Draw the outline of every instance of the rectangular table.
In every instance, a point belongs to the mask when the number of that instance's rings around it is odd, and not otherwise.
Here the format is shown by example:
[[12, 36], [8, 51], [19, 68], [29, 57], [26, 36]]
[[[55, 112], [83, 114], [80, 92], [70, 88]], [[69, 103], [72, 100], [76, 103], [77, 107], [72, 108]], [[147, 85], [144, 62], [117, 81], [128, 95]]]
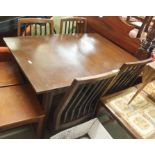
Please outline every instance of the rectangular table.
[[137, 59], [110, 41], [96, 33], [89, 33], [91, 34], [71, 35], [57, 35], [42, 37], [11, 37], [3, 38], [9, 48], [21, 69], [33, 87], [37, 94], [44, 94], [44, 99], [43, 101], [46, 106], [45, 106], [49, 111], [53, 98], [53, 93], [57, 90], [65, 88], [71, 85], [74, 78], [98, 74], [110, 71], [114, 69], [118, 69], [122, 64], [126, 62], [137, 61]]

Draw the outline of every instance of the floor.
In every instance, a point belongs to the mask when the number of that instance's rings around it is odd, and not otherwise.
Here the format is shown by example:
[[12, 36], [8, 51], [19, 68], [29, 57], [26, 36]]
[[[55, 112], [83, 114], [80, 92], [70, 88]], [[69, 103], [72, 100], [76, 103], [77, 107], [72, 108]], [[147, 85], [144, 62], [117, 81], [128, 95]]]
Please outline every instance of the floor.
[[[36, 137], [36, 136], [33, 126], [23, 126], [25, 127], [21, 127], [7, 131], [3, 132], [0, 133], [0, 139], [35, 139]], [[104, 126], [114, 139], [132, 139], [132, 138], [125, 129], [121, 127], [117, 121], [112, 121], [114, 122], [111, 122], [105, 125]], [[103, 113], [98, 117], [101, 122], [103, 122], [107, 120], [109, 119], [107, 118], [109, 118], [107, 114]], [[49, 131], [47, 129], [45, 133], [45, 138], [48, 139], [51, 135]]]
[[133, 137], [115, 120], [111, 121], [107, 123], [104, 123], [105, 122], [109, 120], [109, 113], [106, 112], [105, 109], [101, 109], [101, 111], [98, 117], [101, 122], [103, 122], [103, 124], [103, 125], [110, 134], [114, 139], [132, 139]]

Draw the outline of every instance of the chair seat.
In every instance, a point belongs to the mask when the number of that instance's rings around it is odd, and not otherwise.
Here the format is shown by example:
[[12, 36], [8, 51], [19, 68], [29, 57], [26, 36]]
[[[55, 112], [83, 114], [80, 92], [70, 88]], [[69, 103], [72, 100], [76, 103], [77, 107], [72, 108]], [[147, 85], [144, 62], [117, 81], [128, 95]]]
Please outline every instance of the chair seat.
[[0, 62], [3, 61], [8, 61], [13, 60], [13, 57], [11, 53], [7, 47], [0, 47]]
[[0, 88], [0, 129], [6, 129], [11, 126], [12, 127], [20, 125], [24, 122], [26, 125], [26, 122], [30, 123], [31, 121], [34, 122], [34, 119], [42, 117], [44, 114], [38, 102], [36, 95], [29, 85], [20, 85], [16, 86], [6, 87]]
[[8, 86], [11, 85], [22, 84], [23, 82], [22, 76], [21, 75], [19, 71], [17, 66], [16, 66], [15, 62], [11, 61], [7, 62], [0, 62], [0, 87]]
[[130, 88], [125, 90], [108, 96], [102, 98], [101, 100], [103, 104], [111, 113], [133, 136], [137, 138], [155, 138], [155, 106], [154, 101], [153, 101], [148, 97], [146, 93], [142, 92], [129, 104], [128, 103], [134, 94], [136, 93], [137, 89], [136, 87], [132, 87]]

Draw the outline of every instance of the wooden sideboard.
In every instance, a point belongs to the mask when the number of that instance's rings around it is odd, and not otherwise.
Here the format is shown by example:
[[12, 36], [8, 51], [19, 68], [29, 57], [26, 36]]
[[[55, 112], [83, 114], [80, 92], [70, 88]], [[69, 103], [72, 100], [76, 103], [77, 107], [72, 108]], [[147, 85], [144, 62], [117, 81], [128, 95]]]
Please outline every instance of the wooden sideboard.
[[129, 33], [134, 27], [125, 22], [126, 21], [121, 20], [121, 17], [117, 16], [106, 16], [102, 17], [96, 16], [86, 16], [87, 19], [88, 29], [89, 32], [92, 31], [96, 32], [110, 40], [124, 49], [130, 53], [135, 54], [140, 45], [140, 40], [136, 38], [131, 38], [129, 35]]

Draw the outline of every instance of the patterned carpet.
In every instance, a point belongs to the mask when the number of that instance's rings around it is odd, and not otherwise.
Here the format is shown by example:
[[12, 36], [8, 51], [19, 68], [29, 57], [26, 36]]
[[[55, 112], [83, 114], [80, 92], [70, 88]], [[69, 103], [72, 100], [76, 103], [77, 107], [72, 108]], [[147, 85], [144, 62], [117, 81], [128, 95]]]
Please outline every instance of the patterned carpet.
[[155, 102], [155, 81], [154, 81], [150, 83], [144, 88], [144, 90]]
[[[138, 132], [139, 137], [146, 138], [154, 137], [155, 133], [155, 103], [152, 99], [148, 97], [146, 93], [142, 92], [129, 104], [128, 103], [137, 90], [135, 87], [133, 87], [119, 93], [114, 94], [106, 98], [105, 97], [105, 102], [108, 107], [108, 109], [111, 109], [115, 114], [117, 116], [126, 124], [128, 124], [129, 128], [132, 128], [137, 134]], [[155, 90], [154, 88], [150, 90], [150, 84], [148, 89], [150, 91], [149, 92], [154, 93], [153, 90]]]

